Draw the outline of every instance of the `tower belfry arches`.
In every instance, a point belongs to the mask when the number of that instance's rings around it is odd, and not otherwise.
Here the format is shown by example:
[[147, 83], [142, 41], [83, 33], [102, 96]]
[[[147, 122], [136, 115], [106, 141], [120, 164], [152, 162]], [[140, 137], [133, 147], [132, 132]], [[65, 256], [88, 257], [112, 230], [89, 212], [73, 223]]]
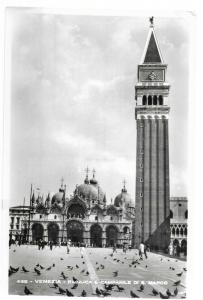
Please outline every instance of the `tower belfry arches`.
[[154, 20], [150, 18], [150, 26], [148, 35], [141, 62], [138, 66], [138, 81], [135, 87], [135, 98], [136, 102], [135, 115], [137, 127], [136, 172], [136, 211], [135, 234], [135, 243], [137, 247], [141, 241], [149, 243], [151, 247], [162, 249], [166, 248], [170, 241], [170, 236], [169, 183], [169, 162], [168, 125], [169, 113], [170, 109], [168, 99], [170, 86], [166, 81], [166, 76], [167, 66], [163, 60], [154, 29]]

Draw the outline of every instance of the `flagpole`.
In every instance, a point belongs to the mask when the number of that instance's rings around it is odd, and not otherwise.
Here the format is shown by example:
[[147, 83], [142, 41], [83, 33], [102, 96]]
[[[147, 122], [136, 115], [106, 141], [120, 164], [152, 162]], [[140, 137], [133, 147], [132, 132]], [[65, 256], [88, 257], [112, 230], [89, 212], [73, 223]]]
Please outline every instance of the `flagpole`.
[[32, 192], [32, 185], [31, 183], [30, 197], [29, 211], [29, 215], [28, 228], [28, 243], [29, 241], [30, 230], [30, 226], [31, 212], [31, 206]]

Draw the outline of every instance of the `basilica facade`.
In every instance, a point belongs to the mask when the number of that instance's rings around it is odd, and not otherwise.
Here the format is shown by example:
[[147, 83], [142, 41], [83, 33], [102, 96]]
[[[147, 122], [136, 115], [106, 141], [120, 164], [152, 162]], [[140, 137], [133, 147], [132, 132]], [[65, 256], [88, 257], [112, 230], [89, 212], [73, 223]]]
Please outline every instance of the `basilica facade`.
[[51, 197], [49, 193], [45, 200], [40, 196], [36, 197], [33, 191], [31, 195], [31, 203], [30, 208], [25, 206], [18, 206], [10, 208], [10, 239], [21, 239], [21, 241], [28, 241], [31, 243], [37, 243], [38, 240], [42, 239], [47, 242], [59, 243], [66, 243], [68, 239], [74, 244], [82, 244], [87, 246], [102, 247], [110, 247], [114, 246], [121, 247], [124, 245], [132, 246], [133, 234], [133, 222], [135, 214], [134, 209], [134, 204], [124, 185], [121, 191], [111, 203], [107, 204], [106, 196], [95, 177], [94, 173], [90, 181], [87, 174], [83, 183], [76, 186], [73, 195], [67, 196], [66, 187], [62, 182], [58, 192]]

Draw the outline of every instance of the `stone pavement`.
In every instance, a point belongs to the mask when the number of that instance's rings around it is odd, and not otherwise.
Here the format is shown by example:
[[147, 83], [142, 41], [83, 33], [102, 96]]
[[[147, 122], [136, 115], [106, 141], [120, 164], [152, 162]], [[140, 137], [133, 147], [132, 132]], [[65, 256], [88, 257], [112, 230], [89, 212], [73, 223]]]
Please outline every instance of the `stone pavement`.
[[[76, 296], [81, 296], [82, 291], [85, 290], [88, 296], [96, 296], [95, 292], [96, 288], [104, 289], [104, 283], [108, 283], [119, 284], [119, 287], [124, 288], [120, 292], [115, 285], [110, 293], [112, 297], [120, 297], [122, 298], [131, 297], [130, 291], [132, 291], [141, 298], [160, 298], [159, 294], [155, 296], [151, 293], [153, 288], [165, 295], [167, 288], [173, 294], [176, 287], [174, 283], [180, 280], [180, 284], [177, 286], [178, 294], [175, 298], [181, 298], [185, 296], [186, 288], [185, 283], [187, 271], [182, 268], [186, 268], [186, 262], [173, 258], [166, 257], [159, 254], [148, 253], [148, 259], [136, 260], [139, 258], [137, 250], [131, 250], [124, 254], [120, 249], [112, 255], [112, 249], [90, 248], [83, 248], [81, 249], [72, 247], [69, 254], [66, 253], [66, 247], [53, 247], [52, 251], [47, 247], [43, 250], [38, 250], [37, 246], [22, 246], [18, 247], [14, 246], [9, 250], [9, 264], [14, 268], [20, 267], [19, 271], [13, 274], [9, 278], [9, 294], [24, 295], [24, 290], [25, 284], [34, 295], [46, 295], [55, 296], [60, 295], [58, 288], [54, 288], [53, 283], [55, 280], [61, 288], [70, 290]], [[40, 276], [33, 269], [39, 263], [44, 269], [37, 267], [40, 271]], [[73, 276], [79, 281], [78, 285], [75, 289], [71, 289], [74, 283]], [[21, 270], [23, 265], [29, 272], [25, 273]], [[67, 278], [62, 278], [61, 273], [62, 271]], [[141, 292], [140, 288], [141, 284], [145, 287]], [[67, 266], [73, 267], [73, 269], [67, 268]], [[50, 266], [51, 270], [45, 270]], [[137, 260], [137, 263], [131, 263]], [[181, 276], [176, 275], [181, 273]]]

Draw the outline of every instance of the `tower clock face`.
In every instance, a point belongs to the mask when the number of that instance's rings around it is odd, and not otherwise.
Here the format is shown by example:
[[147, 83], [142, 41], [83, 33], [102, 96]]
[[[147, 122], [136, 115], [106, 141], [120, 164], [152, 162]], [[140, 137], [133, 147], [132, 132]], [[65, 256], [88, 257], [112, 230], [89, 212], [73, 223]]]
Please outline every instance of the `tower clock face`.
[[159, 80], [159, 77], [157, 73], [153, 71], [148, 75], [148, 79], [153, 81], [154, 80]]
[[161, 70], [159, 69], [154, 70], [152, 69], [148, 70], [150, 69], [141, 69], [139, 73], [139, 80], [142, 81], [164, 81], [164, 71], [162, 68]]

